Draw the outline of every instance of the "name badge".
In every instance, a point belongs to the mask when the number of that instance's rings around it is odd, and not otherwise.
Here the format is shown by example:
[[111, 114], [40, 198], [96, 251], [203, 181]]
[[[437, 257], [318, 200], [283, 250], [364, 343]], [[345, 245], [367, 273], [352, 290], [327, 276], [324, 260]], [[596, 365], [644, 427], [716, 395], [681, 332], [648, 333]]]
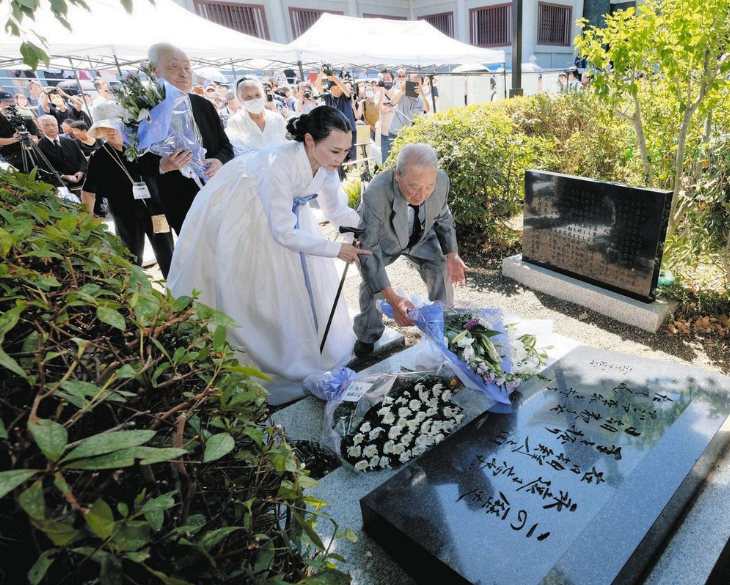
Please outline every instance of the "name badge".
[[147, 186], [144, 182], [133, 182], [133, 196], [135, 200], [139, 200], [148, 199], [151, 197], [149, 190]]
[[153, 233], [157, 234], [166, 233], [170, 233], [170, 227], [165, 215], [164, 214], [160, 214], [151, 216], [153, 227]]

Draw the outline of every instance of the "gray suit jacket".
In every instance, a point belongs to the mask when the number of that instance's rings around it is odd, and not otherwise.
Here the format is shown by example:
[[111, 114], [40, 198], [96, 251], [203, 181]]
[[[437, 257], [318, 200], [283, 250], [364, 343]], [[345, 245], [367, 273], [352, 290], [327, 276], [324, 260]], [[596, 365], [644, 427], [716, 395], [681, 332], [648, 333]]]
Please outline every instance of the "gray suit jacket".
[[373, 295], [391, 285], [384, 267], [404, 252], [413, 257], [427, 260], [441, 258], [447, 254], [458, 251], [452, 213], [447, 205], [450, 181], [447, 174], [443, 170], [438, 170], [435, 190], [425, 203], [425, 219], [424, 228], [420, 240], [409, 250], [408, 205], [395, 180], [393, 168], [377, 175], [364, 192], [359, 212], [361, 217], [360, 227], [365, 230], [361, 238], [362, 248], [372, 251], [373, 255], [360, 255], [362, 276]]

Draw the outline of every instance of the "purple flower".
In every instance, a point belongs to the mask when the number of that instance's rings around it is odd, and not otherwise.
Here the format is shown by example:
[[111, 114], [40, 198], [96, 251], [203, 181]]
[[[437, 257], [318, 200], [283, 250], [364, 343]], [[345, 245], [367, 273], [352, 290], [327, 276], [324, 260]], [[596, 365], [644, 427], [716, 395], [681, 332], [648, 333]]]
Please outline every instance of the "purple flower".
[[464, 324], [463, 328], [469, 330], [471, 330], [480, 325], [478, 319], [472, 319], [470, 320]]

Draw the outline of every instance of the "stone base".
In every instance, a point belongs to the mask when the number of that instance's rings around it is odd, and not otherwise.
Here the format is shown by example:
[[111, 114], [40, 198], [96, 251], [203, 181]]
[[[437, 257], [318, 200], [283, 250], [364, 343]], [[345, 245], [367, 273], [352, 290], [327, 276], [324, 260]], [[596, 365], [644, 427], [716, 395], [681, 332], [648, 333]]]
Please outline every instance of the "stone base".
[[518, 281], [529, 288], [543, 292], [552, 296], [590, 309], [619, 321], [652, 333], [656, 333], [678, 304], [674, 301], [657, 300], [651, 303], [644, 303], [533, 264], [522, 261], [521, 254], [503, 259], [502, 270], [504, 275]]

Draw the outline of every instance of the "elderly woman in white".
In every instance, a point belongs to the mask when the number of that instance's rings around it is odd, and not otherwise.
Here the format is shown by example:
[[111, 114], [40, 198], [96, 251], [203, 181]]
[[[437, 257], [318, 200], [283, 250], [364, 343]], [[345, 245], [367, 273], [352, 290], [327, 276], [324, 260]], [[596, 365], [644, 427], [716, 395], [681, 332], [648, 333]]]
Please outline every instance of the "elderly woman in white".
[[286, 132], [285, 121], [281, 114], [273, 107], [268, 107], [265, 93], [263, 87], [258, 80], [250, 78], [244, 78], [238, 81], [236, 89], [238, 99], [243, 107], [229, 119], [226, 129], [227, 134], [233, 146], [235, 156], [240, 156], [247, 153], [257, 151], [265, 146], [284, 143]]

